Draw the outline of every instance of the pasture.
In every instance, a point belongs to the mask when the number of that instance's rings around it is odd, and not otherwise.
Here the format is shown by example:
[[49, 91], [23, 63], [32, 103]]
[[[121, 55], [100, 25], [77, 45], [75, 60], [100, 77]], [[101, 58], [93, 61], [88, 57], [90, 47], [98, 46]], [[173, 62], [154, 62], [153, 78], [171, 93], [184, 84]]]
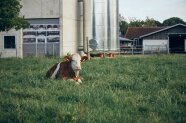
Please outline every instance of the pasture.
[[0, 123], [71, 123], [151, 123], [186, 123], [186, 55], [159, 55], [157, 56], [142, 56], [118, 57], [111, 59], [95, 59], [82, 63], [82, 69], [80, 72], [81, 77], [83, 77], [83, 82], [81, 85], [77, 85], [70, 81], [55, 80], [47, 79], [44, 77], [48, 69], [55, 63], [63, 59], [57, 58], [32, 58], [18, 59], [14, 58], [4, 59], [0, 59]]

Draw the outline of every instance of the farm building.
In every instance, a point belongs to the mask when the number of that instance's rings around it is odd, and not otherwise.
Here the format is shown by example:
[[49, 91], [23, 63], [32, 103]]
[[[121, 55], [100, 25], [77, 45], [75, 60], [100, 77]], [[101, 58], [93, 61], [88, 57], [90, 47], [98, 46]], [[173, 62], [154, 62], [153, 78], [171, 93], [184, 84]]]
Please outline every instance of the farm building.
[[136, 47], [142, 47], [143, 52], [146, 53], [158, 52], [171, 53], [185, 53], [186, 51], [186, 25], [182, 24], [178, 24], [168, 27], [154, 27], [150, 28], [142, 27], [129, 27], [125, 36], [125, 38], [132, 39], [130, 40], [135, 40], [133, 44]]
[[13, 29], [7, 32], [0, 32], [0, 57], [15, 57], [38, 56], [42, 56], [51, 55], [62, 56], [68, 53], [74, 53], [80, 50], [87, 51], [87, 40], [95, 40], [97, 45], [96, 50], [117, 50], [119, 46], [119, 41], [118, 36], [119, 32], [118, 25], [118, 0], [80, 0], [21, 0], [22, 7], [20, 15], [24, 17], [30, 24], [29, 28], [23, 29], [17, 30], [17, 31]]

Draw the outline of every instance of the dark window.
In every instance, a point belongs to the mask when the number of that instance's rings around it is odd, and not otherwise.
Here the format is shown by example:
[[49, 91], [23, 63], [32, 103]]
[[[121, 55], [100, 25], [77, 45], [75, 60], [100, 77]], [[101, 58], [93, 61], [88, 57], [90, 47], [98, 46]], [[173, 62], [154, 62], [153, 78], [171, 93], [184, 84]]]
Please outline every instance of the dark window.
[[47, 36], [59, 36], [59, 34], [60, 36], [59, 31], [48, 31], [47, 34]]
[[23, 42], [26, 43], [36, 43], [36, 38], [23, 38]]
[[15, 48], [15, 36], [4, 36], [4, 48]]
[[47, 40], [47, 42], [59, 42], [60, 38], [59, 40], [59, 37], [48, 37]]

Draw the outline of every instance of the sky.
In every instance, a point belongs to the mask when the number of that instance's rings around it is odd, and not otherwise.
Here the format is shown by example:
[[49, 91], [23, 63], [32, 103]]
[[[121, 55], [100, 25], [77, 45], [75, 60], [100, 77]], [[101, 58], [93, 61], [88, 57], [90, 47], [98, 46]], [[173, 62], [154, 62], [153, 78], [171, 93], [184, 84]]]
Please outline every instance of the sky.
[[186, 0], [119, 0], [119, 13], [123, 16], [128, 20], [131, 18], [137, 18], [135, 19], [145, 20], [147, 17], [152, 18], [160, 22], [162, 22], [167, 19], [171, 17], [178, 17], [182, 19], [186, 22]]

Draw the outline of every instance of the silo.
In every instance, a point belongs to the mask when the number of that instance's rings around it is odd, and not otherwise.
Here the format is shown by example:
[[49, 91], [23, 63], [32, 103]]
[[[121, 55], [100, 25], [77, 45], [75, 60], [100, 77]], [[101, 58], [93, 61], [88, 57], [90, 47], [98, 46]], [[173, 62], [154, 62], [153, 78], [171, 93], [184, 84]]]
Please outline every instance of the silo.
[[92, 39], [96, 41], [97, 42], [97, 46], [96, 50], [100, 51], [105, 50], [103, 51], [117, 50], [119, 46], [118, 35], [118, 0], [84, 0], [84, 27], [83, 31], [84, 39], [84, 47], [86, 47], [86, 40], [85, 42], [86, 37], [88, 37], [90, 41]]
[[118, 17], [119, 11], [118, 0], [107, 0], [108, 2], [108, 12], [107, 10], [108, 14], [108, 31], [107, 29], [108, 33], [107, 31], [108, 35], [108, 49], [111, 50], [115, 50], [119, 49], [119, 28]]

